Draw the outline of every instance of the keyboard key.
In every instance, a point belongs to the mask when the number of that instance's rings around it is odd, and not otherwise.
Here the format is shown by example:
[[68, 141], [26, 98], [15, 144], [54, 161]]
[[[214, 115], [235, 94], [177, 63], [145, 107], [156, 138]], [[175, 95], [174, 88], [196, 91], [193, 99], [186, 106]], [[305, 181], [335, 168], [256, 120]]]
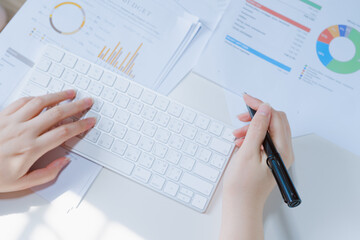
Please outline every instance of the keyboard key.
[[101, 77], [103, 73], [103, 70], [100, 68], [93, 65], [92, 65], [88, 73], [88, 76], [93, 79], [95, 80], [99, 80]]
[[37, 68], [38, 69], [42, 71], [47, 72], [49, 69], [52, 63], [51, 60], [47, 59], [49, 58], [43, 57], [36, 66]]
[[181, 159], [180, 164], [181, 167], [189, 171], [191, 171], [194, 165], [195, 161], [195, 160], [187, 156], [183, 156]]
[[96, 126], [97, 126], [101, 118], [102, 117], [98, 114], [92, 111], [88, 111], [85, 116], [85, 118], [96, 118]]
[[169, 178], [175, 181], [178, 181], [182, 173], [182, 172], [183, 171], [178, 168], [172, 166], [171, 165], [168, 169], [166, 174], [168, 178]]
[[47, 91], [44, 89], [40, 87], [29, 82], [30, 83], [27, 83], [23, 91], [24, 94], [28, 96], [39, 96], [47, 94]]
[[181, 149], [185, 140], [181, 137], [177, 135], [173, 134], [172, 134], [169, 140], [169, 145], [174, 148], [179, 149]]
[[103, 101], [101, 99], [97, 98], [93, 98], [94, 104], [93, 102], [92, 110], [97, 111], [95, 112], [99, 112], [101, 109], [103, 105]]
[[167, 181], [164, 188], [164, 192], [172, 196], [175, 196], [179, 188], [179, 185], [176, 184], [172, 182], [168, 181], [168, 183]]
[[210, 132], [218, 136], [220, 136], [224, 127], [223, 125], [215, 122], [211, 122], [209, 129], [209, 133]]
[[179, 161], [181, 157], [181, 153], [178, 152], [172, 149], [169, 149], [165, 157], [165, 160], [174, 164], [178, 164]]
[[193, 199], [191, 203], [194, 206], [200, 209], [204, 209], [205, 205], [206, 205], [207, 199], [201, 196], [196, 194]]
[[130, 113], [127, 112], [123, 110], [119, 109], [118, 109], [116, 114], [115, 115], [114, 119], [116, 119], [114, 120], [120, 123], [125, 124], [128, 122], [128, 121], [130, 117]]
[[152, 105], [154, 102], [156, 97], [155, 93], [149, 92], [151, 91], [145, 90], [147, 91], [144, 91], [141, 97], [141, 101], [150, 105]]
[[85, 138], [86, 139], [94, 143], [96, 143], [100, 136], [101, 132], [99, 130], [95, 129], [92, 129], [90, 130], [86, 133]]
[[114, 142], [111, 150], [115, 153], [120, 155], [123, 156], [126, 150], [128, 145], [124, 142], [119, 140], [115, 140], [115, 142]]
[[183, 187], [180, 189], [180, 193], [181, 193], [189, 197], [192, 197], [193, 196], [193, 192], [190, 190]]
[[114, 105], [107, 103], [106, 102], [102, 108], [102, 109], [101, 113], [105, 116], [110, 117], [108, 118], [113, 118], [115, 114], [117, 109]]
[[91, 82], [88, 89], [89, 92], [97, 96], [101, 96], [100, 95], [103, 89], [103, 85], [97, 82], [93, 81], [91, 81]]
[[110, 87], [112, 87], [113, 86], [116, 79], [116, 75], [113, 74], [109, 72], [105, 72], [102, 76], [100, 81], [106, 85]]
[[64, 85], [63, 82], [57, 79], [52, 79], [50, 82], [49, 86], [48, 84], [48, 90], [51, 92], [60, 92], [63, 88]]
[[114, 85], [115, 89], [116, 89], [124, 93], [126, 92], [130, 84], [129, 83], [127, 80], [121, 78], [117, 78], [115, 82], [115, 87]]
[[183, 107], [180, 105], [176, 103], [172, 102], [169, 105], [168, 110], [167, 110], [169, 114], [176, 117], [180, 117], [181, 114], [183, 110]]
[[143, 103], [137, 101], [133, 99], [131, 99], [129, 104], [127, 108], [129, 111], [135, 114], [139, 115], [143, 107]]
[[145, 122], [142, 129], [142, 133], [150, 137], [153, 137], [157, 129], [157, 127], [155, 125], [148, 122]]
[[162, 112], [158, 112], [156, 115], [155, 120], [154, 120], [156, 124], [160, 125], [161, 126], [166, 127], [168, 123], [170, 120], [170, 116]]
[[126, 142], [131, 144], [133, 145], [137, 145], [138, 142], [140, 138], [140, 134], [134, 131], [130, 130], [128, 130], [126, 136], [125, 135], [125, 140]]
[[140, 167], [135, 167], [134, 172], [133, 170], [133, 174], [135, 177], [136, 178], [145, 183], [147, 183], [149, 180], [151, 176], [151, 172], [147, 170]]
[[88, 87], [90, 83], [90, 79], [86, 77], [82, 76], [78, 76], [75, 82], [76, 87], [80, 88], [84, 90], [86, 90]]
[[227, 155], [229, 154], [232, 147], [232, 145], [230, 143], [214, 138], [213, 139], [210, 144], [209, 147], [214, 150], [225, 155]]
[[156, 115], [157, 112], [158, 111], [148, 106], [144, 106], [144, 108], [141, 114], [141, 117], [150, 121], [152, 121]]
[[202, 132], [198, 132], [198, 133], [195, 140], [196, 142], [201, 144], [205, 146], [207, 146], [209, 144], [211, 137], [210, 135]]
[[116, 100], [115, 99], [115, 104], [120, 107], [125, 108], [127, 107], [130, 100], [130, 98], [129, 97], [122, 94], [118, 94]]
[[74, 56], [70, 54], [66, 54], [63, 58], [62, 60], [62, 64], [67, 67], [71, 68], [75, 68], [74, 67], [77, 61], [77, 58]]
[[139, 131], [141, 128], [144, 122], [144, 120], [136, 116], [132, 115], [129, 120], [128, 126], [133, 129]]
[[61, 62], [62, 59], [64, 55], [64, 52], [58, 49], [51, 46], [47, 47], [44, 53], [44, 56], [46, 56], [57, 62]]
[[34, 71], [31, 76], [30, 78], [30, 82], [31, 81], [40, 85], [43, 87], [47, 87], [48, 86], [51, 79], [51, 77], [50, 76], [40, 72], [36, 71]]
[[169, 130], [174, 132], [176, 133], [180, 133], [183, 127], [183, 123], [180, 121], [174, 118], [171, 118], [170, 122], [169, 123], [168, 128]]
[[181, 133], [182, 135], [191, 140], [194, 139], [195, 135], [196, 137], [197, 130], [196, 128], [188, 125], [185, 125]]
[[125, 158], [126, 158], [132, 161], [136, 162], [138, 159], [141, 153], [139, 150], [131, 146], [128, 146], [128, 147], [125, 153]]
[[143, 88], [135, 84], [131, 84], [129, 88], [128, 89], [127, 93], [132, 97], [137, 98], [135, 99], [139, 99], [143, 90]]
[[85, 156], [90, 159], [94, 159], [95, 160], [101, 164], [109, 167], [116, 170], [117, 171], [127, 175], [130, 175], [134, 167], [134, 164], [128, 161], [118, 157], [118, 156], [108, 151], [101, 151], [100, 148], [93, 144], [89, 142], [83, 141], [79, 141], [79, 139], [77, 138], [73, 138], [64, 143], [66, 146], [70, 148], [76, 148], [76, 150], [80, 152]]
[[224, 133], [223, 131], [222, 138], [223, 138], [231, 142], [234, 142], [235, 138], [233, 134], [233, 129], [227, 128], [225, 128]]
[[163, 110], [161, 111], [166, 111], [167, 108], [169, 104], [169, 100], [163, 97], [159, 96], [158, 96], [155, 101], [154, 106], [158, 109]]
[[166, 153], [168, 149], [165, 145], [158, 143], [157, 142], [154, 146], [153, 152], [155, 156], [157, 156], [161, 158], [164, 158]]
[[75, 66], [75, 70], [80, 73], [85, 74], [87, 73], [90, 67], [90, 64], [89, 63], [84, 61], [85, 60], [78, 60]]
[[102, 92], [101, 94], [101, 98], [107, 101], [112, 102], [113, 102], [116, 96], [117, 92], [114, 90], [110, 88], [105, 88]]
[[155, 143], [154, 140], [151, 139], [144, 136], [140, 139], [138, 146], [139, 145], [140, 148], [145, 151], [149, 152], [151, 151], [154, 144]]
[[179, 193], [178, 192], [177, 198], [186, 203], [189, 203], [190, 201], [190, 197], [187, 196], [183, 194]]
[[103, 133], [104, 134], [101, 134], [99, 141], [99, 145], [105, 148], [110, 149], [111, 146], [114, 140], [114, 138], [107, 134]]
[[98, 126], [99, 129], [105, 132], [109, 133], [112, 128], [114, 124], [114, 122], [109, 119], [105, 118], [102, 118], [99, 123]]
[[68, 69], [67, 68], [64, 72], [64, 74], [63, 74], [61, 79], [66, 82], [72, 84], [74, 83], [76, 78], [77, 78], [77, 73], [74, 72]]
[[152, 165], [155, 159], [153, 156], [145, 153], [142, 153], [139, 160], [139, 164], [140, 164], [145, 167], [147, 168], [151, 168]]
[[156, 188], [160, 190], [161, 190], [165, 182], [165, 179], [164, 178], [159, 176], [155, 174], [154, 173], [150, 181], [150, 185], [151, 185]]
[[60, 78], [63, 73], [65, 69], [64, 67], [59, 64], [52, 64], [49, 70], [49, 73], [55, 77]]
[[210, 120], [209, 119], [199, 115], [198, 116], [196, 119], [196, 124], [195, 122], [196, 126], [197, 126], [205, 130], [207, 129], [210, 122]]
[[156, 133], [155, 135], [155, 139], [163, 143], [167, 143], [169, 139], [171, 134], [170, 133], [170, 132], [161, 128], [159, 128]]
[[212, 152], [208, 150], [203, 148], [199, 148], [196, 154], [196, 158], [201, 160], [205, 162], [208, 162], [210, 158], [212, 153], [210, 153]]
[[163, 175], [165, 172], [168, 166], [168, 163], [165, 162], [157, 159], [156, 161], [155, 159], [155, 161], [152, 168], [154, 171]]
[[193, 170], [194, 173], [209, 180], [213, 182], [217, 182], [216, 181], [219, 175], [219, 171], [214, 169], [210, 167], [205, 165], [205, 164], [198, 162], [197, 162]]
[[111, 134], [117, 138], [121, 139], [124, 138], [125, 135], [127, 131], [127, 128], [124, 126], [119, 124], [115, 124], [111, 132]]
[[212, 165], [220, 169], [222, 169], [224, 165], [225, 161], [226, 163], [226, 158], [217, 154], [214, 154], [211, 159], [210, 161], [211, 165]]
[[185, 143], [183, 145], [182, 150], [186, 153], [192, 156], [194, 156], [198, 147], [197, 145], [189, 141], [185, 141]]
[[196, 115], [196, 113], [188, 109], [185, 109], [183, 112], [182, 117], [181, 115], [181, 119], [189, 123], [193, 123], [195, 119]]
[[213, 188], [213, 185], [205, 181], [186, 172], [185, 171], [180, 181], [182, 184], [203, 194], [207, 196], [209, 196]]

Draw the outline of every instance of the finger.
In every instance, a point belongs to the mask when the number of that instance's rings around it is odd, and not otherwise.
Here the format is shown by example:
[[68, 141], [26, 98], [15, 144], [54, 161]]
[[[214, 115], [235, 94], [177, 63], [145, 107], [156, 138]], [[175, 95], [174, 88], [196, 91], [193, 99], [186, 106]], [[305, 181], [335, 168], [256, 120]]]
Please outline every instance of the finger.
[[247, 132], [250, 125], [245, 125], [247, 126], [242, 127], [239, 129], [237, 129], [233, 131], [233, 135], [237, 138], [240, 138], [245, 137], [246, 133]]
[[54, 107], [40, 115], [31, 120], [30, 120], [29, 124], [34, 127], [35, 130], [36, 128], [36, 134], [41, 134], [48, 129], [56, 124], [62, 120], [72, 116], [85, 110], [90, 108], [93, 104], [93, 100], [90, 98], [84, 98], [84, 99], [74, 102], [68, 103]]
[[243, 147], [249, 151], [254, 152], [252, 151], [259, 152], [260, 152], [260, 149], [263, 142], [266, 134], [269, 127], [272, 109], [271, 108], [268, 104], [261, 104], [258, 108], [258, 109], [255, 115], [250, 124], [248, 131], [247, 131], [243, 145]]
[[37, 140], [37, 144], [42, 147], [42, 152], [47, 152], [60, 145], [71, 138], [78, 135], [83, 132], [87, 131], [88, 130], [94, 126], [96, 122], [96, 118], [88, 118], [86, 119], [80, 120], [75, 122], [60, 126], [50, 131], [45, 133], [38, 138]]
[[44, 95], [43, 96], [35, 97], [23, 106], [20, 110], [15, 113], [16, 114], [15, 118], [19, 119], [21, 121], [26, 121], [38, 115], [45, 107], [49, 106], [56, 105], [56, 104], [69, 99], [73, 99], [77, 93], [73, 90], [67, 90], [62, 92]]
[[251, 121], [251, 117], [249, 113], [247, 112], [243, 113], [242, 113], [237, 116], [238, 119], [243, 122], [247, 122]]
[[263, 103], [262, 101], [247, 94], [244, 94], [243, 97], [246, 104], [250, 107], [255, 110], [257, 110], [259, 106]]
[[24, 97], [22, 98], [21, 98], [12, 103], [8, 106], [2, 111], [2, 115], [10, 115], [18, 110], [35, 97]]
[[245, 139], [244, 138], [240, 138], [235, 140], [235, 145], [240, 148], [242, 145]]
[[38, 169], [30, 172], [22, 177], [17, 181], [16, 186], [17, 190], [21, 190], [47, 183], [55, 179], [63, 168], [70, 162], [70, 159], [66, 157], [62, 157], [52, 162], [47, 166], [44, 168]]

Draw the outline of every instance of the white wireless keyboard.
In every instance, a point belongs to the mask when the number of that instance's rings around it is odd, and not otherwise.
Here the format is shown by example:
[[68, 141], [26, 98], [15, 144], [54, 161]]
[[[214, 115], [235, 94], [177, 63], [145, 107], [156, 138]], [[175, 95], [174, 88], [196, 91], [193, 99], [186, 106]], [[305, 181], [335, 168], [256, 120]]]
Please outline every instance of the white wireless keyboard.
[[83, 115], [63, 120], [60, 124], [65, 124], [80, 118], [97, 117], [97, 123], [95, 127], [85, 134], [65, 142], [65, 146], [75, 152], [95, 162], [193, 209], [200, 212], [205, 212], [234, 148], [232, 129], [220, 122], [142, 86], [126, 79], [75, 55], [53, 46], [47, 46], [43, 53], [23, 83], [23, 87], [18, 96], [36, 96], [68, 89], [77, 89], [76, 100], [86, 97], [91, 97], [95, 100], [92, 109]]

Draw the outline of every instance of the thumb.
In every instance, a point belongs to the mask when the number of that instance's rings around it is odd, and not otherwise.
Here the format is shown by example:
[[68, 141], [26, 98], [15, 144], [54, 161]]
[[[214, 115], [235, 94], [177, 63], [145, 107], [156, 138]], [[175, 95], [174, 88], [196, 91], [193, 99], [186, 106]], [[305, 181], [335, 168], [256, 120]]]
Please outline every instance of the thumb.
[[17, 190], [21, 190], [29, 188], [46, 183], [47, 183], [55, 179], [63, 168], [70, 162], [70, 159], [66, 157], [62, 157], [52, 162], [44, 168], [37, 169], [28, 173], [22, 177], [17, 181]]
[[251, 121], [248, 131], [247, 131], [243, 145], [245, 149], [249, 149], [251, 151], [259, 151], [262, 144], [264, 140], [266, 134], [269, 127], [272, 109], [269, 104], [265, 103], [264, 103], [259, 106], [255, 115]]

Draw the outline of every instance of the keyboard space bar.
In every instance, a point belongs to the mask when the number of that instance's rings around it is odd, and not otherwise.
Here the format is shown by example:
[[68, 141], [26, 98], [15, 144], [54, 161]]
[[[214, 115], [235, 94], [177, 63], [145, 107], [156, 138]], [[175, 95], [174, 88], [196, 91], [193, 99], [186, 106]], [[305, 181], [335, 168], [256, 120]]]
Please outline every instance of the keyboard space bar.
[[124, 159], [93, 144], [80, 139], [75, 137], [65, 142], [65, 146], [76, 153], [77, 153], [106, 167], [125, 174], [130, 175], [134, 167], [134, 164]]

